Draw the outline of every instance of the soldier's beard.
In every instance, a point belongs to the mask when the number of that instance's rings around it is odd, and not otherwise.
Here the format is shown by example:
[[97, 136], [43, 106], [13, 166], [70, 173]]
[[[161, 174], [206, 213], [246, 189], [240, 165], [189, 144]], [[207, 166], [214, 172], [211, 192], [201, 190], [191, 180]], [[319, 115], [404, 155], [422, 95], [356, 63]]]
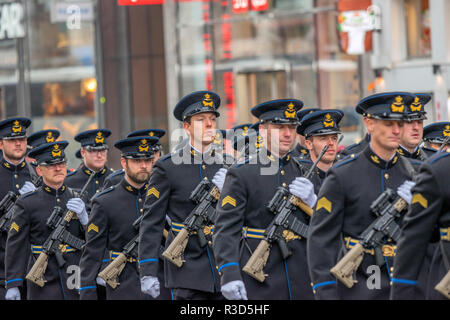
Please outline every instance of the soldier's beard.
[[150, 174], [151, 173], [141, 171], [134, 173], [129, 170], [127, 170], [126, 174], [131, 181], [136, 184], [141, 185], [147, 182], [148, 182]]

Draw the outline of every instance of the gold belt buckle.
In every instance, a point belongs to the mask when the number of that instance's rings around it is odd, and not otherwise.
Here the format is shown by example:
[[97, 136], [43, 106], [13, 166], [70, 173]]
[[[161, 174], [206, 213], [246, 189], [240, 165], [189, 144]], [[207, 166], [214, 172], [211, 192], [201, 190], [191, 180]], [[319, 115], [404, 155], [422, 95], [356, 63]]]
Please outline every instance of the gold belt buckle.
[[383, 245], [382, 248], [383, 256], [388, 257], [394, 257], [395, 255], [395, 247], [390, 245]]

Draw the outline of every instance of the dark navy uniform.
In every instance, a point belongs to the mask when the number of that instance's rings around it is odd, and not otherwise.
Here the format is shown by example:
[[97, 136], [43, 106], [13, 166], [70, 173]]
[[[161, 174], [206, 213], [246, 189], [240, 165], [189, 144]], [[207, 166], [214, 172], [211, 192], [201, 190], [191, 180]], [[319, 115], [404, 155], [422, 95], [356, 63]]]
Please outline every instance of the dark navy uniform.
[[363, 139], [357, 143], [351, 145], [347, 147], [343, 150], [337, 155], [337, 160], [340, 160], [352, 154], [357, 154], [364, 150], [369, 144], [370, 140], [370, 134], [366, 133]]
[[[270, 224], [275, 216], [265, 207], [274, 195], [278, 187], [287, 187], [295, 178], [303, 175], [302, 167], [294, 160], [290, 153], [279, 159], [263, 148], [255, 155], [258, 161], [247, 161], [229, 169], [226, 178], [217, 207], [218, 218], [216, 222], [213, 245], [222, 286], [232, 281], [239, 280], [244, 282], [248, 299], [314, 299], [310, 287], [310, 279], [306, 262], [306, 240], [297, 235], [286, 233], [287, 244], [293, 255], [284, 260], [278, 245], [273, 245], [264, 271], [269, 276], [261, 283], [240, 270], [245, 265], [263, 237], [265, 228]], [[303, 106], [302, 101], [283, 99], [267, 102], [252, 108], [252, 114], [264, 121], [287, 123], [296, 123], [295, 113]], [[306, 214], [299, 211], [298, 218], [307, 224], [309, 218]], [[273, 172], [265, 175], [264, 171]]]
[[[98, 273], [108, 264], [103, 261], [105, 249], [108, 253], [111, 261], [117, 257], [123, 249], [134, 237], [138, 235], [138, 231], [133, 226], [133, 222], [143, 215], [143, 206], [148, 187], [147, 183], [138, 190], [127, 182], [126, 178], [122, 178], [118, 185], [113, 185], [92, 198], [92, 209], [88, 225], [87, 242], [80, 264], [81, 270], [81, 286], [80, 291], [81, 299], [97, 299], [96, 280]], [[106, 284], [106, 296], [107, 300], [126, 299], [137, 300], [150, 299], [150, 296], [143, 294], [141, 290], [137, 260], [137, 254], [128, 261], [119, 278], [120, 285], [114, 289]], [[127, 157], [132, 154], [134, 158], [151, 158], [155, 154], [150, 148], [159, 140], [149, 136], [121, 140], [114, 145], [122, 150], [122, 155]], [[138, 157], [137, 149], [125, 153], [128, 146], [140, 147], [147, 150], [144, 155]], [[170, 291], [162, 287], [159, 299], [170, 299]], [[161, 263], [158, 275], [163, 283], [163, 269]], [[147, 141], [145, 145], [140, 144], [143, 140]]]
[[[450, 137], [450, 122], [436, 122], [438, 123], [433, 123], [425, 127], [424, 126], [423, 138], [424, 142], [432, 143], [437, 144], [441, 146], [446, 138]], [[426, 147], [422, 147], [429, 157], [433, 155], [438, 150]]]
[[[81, 189], [87, 181], [92, 173], [96, 176], [91, 180], [90, 184], [86, 190], [89, 199], [102, 190], [106, 178], [114, 171], [106, 166], [95, 173], [84, 164], [67, 176], [66, 184], [70, 187], [76, 189]], [[111, 133], [111, 131], [106, 129], [97, 129], [95, 130], [90, 130], [79, 133], [75, 137], [76, 141], [80, 142], [82, 148], [97, 150], [104, 150], [109, 148], [105, 140]]]
[[[447, 255], [450, 253], [450, 190], [449, 186], [450, 176], [450, 151], [437, 153], [426, 161], [421, 167], [415, 185], [412, 190], [413, 197], [408, 212], [404, 217], [401, 235], [398, 244], [396, 257], [393, 270], [391, 295], [391, 299], [413, 299], [417, 294], [422, 266], [426, 257], [429, 242], [437, 225], [440, 232], [442, 248], [438, 248], [430, 270], [427, 297], [429, 299], [446, 299], [433, 287], [443, 278], [450, 268], [444, 261], [441, 249], [447, 250]], [[446, 256], [447, 262], [450, 257]]]
[[[388, 188], [395, 190], [406, 180], [413, 180], [403, 161], [409, 161], [403, 158], [397, 153], [388, 162], [382, 159], [368, 146], [360, 153], [351, 155], [336, 164], [329, 170], [318, 195], [316, 207], [310, 223], [310, 235], [308, 239], [308, 259], [313, 289], [317, 299], [388, 299], [390, 288], [390, 269], [393, 265], [393, 257], [395, 253], [395, 243], [386, 241], [382, 249], [386, 264], [380, 267], [380, 287], [370, 290], [367, 285], [368, 280], [374, 271], [367, 267], [376, 265], [375, 258], [372, 254], [365, 254], [362, 262], [356, 273], [357, 283], [351, 288], [347, 288], [330, 273], [330, 269], [341, 259], [348, 249], [352, 248], [358, 241], [360, 235], [376, 218], [374, 214], [370, 212], [370, 206], [376, 198]], [[404, 104], [413, 101], [414, 96], [406, 93], [387, 93], [373, 95], [360, 101], [357, 107], [357, 111], [365, 116], [375, 117], [379, 119], [404, 119]], [[417, 167], [421, 162], [413, 162]]]
[[[19, 194], [18, 190], [23, 186], [26, 181], [31, 181], [30, 171], [25, 159], [17, 165], [15, 165], [7, 161], [2, 152], [0, 160], [0, 181], [3, 181], [0, 185], [0, 200], [4, 198], [9, 191], [13, 191], [14, 193]], [[31, 120], [26, 118], [12, 118], [0, 122], [0, 137], [3, 139], [19, 138], [26, 137], [26, 129], [31, 125]], [[6, 233], [2, 233], [0, 241], [0, 300], [3, 300], [5, 296], [5, 268], [4, 264], [5, 258], [5, 251], [7, 235]]]
[[[24, 286], [25, 277], [42, 251], [42, 246], [53, 231], [46, 223], [54, 208], [58, 206], [65, 210], [67, 201], [77, 196], [73, 191], [65, 185], [56, 190], [44, 184], [34, 191], [23, 195], [18, 199], [13, 209], [14, 214], [7, 240], [5, 266], [6, 264], [6, 289]], [[60, 268], [54, 255], [49, 255], [48, 264], [44, 277], [47, 281], [43, 288], [27, 280], [27, 298], [31, 300], [47, 299], [52, 300], [78, 300], [77, 284], [79, 260], [82, 252], [63, 244], [61, 251], [65, 260], [64, 266]], [[63, 153], [58, 155], [56, 160], [65, 158], [63, 151], [68, 142], [62, 141], [35, 148], [30, 155], [37, 158], [36, 152], [48, 153], [52, 150]], [[67, 229], [73, 236], [84, 239], [84, 230], [76, 216], [70, 222]], [[56, 144], [59, 148], [53, 149]]]
[[[197, 204], [189, 199], [191, 193], [202, 180], [212, 178], [222, 166], [221, 155], [211, 148], [202, 155], [188, 144], [182, 148], [159, 159], [154, 165], [149, 182], [149, 187], [144, 208], [144, 216], [140, 229], [139, 261], [141, 278], [145, 276], [157, 277], [159, 266], [159, 248], [167, 215], [172, 224], [172, 229], [167, 238], [165, 245], [166, 249], [181, 228], [184, 221]], [[184, 253], [184, 265], [179, 268], [168, 261], [164, 260], [165, 287], [173, 289], [174, 299], [221, 299], [219, 279], [213, 254], [209, 246], [201, 247], [196, 236], [191, 236]], [[182, 98], [174, 110], [174, 115], [178, 120], [183, 121], [192, 115], [204, 112], [212, 112], [218, 114], [216, 110], [220, 104], [220, 97], [210, 91], [199, 91]]]
[[125, 174], [124, 170], [122, 169], [117, 169], [112, 173], [107, 176], [104, 180], [103, 186], [103, 190], [105, 190], [112, 186], [117, 185], [123, 178]]

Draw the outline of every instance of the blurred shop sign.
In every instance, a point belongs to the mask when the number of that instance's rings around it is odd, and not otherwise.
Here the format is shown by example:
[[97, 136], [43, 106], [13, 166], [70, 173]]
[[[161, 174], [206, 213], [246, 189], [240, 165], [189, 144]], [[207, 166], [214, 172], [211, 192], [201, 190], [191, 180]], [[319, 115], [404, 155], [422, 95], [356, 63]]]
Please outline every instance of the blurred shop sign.
[[233, 13], [244, 13], [249, 11], [250, 9], [254, 11], [263, 11], [268, 10], [269, 6], [269, 0], [232, 0], [232, 7]]
[[95, 16], [94, 9], [92, 2], [81, 1], [79, 2], [56, 2], [54, 1], [51, 3], [50, 18], [51, 23], [57, 23], [66, 22], [69, 28], [73, 29], [77, 27], [70, 28], [70, 25], [75, 25], [81, 21], [93, 21]]
[[356, 1], [352, 0], [338, 0], [338, 27], [341, 50], [348, 54], [357, 55], [370, 51], [372, 48], [372, 30], [381, 30], [380, 8], [373, 5], [371, 0], [360, 0]]
[[22, 4], [18, 3], [6, 3], [1, 5], [0, 6], [0, 40], [7, 39], [21, 38], [25, 36], [25, 29], [23, 24], [24, 10]]
[[254, 11], [264, 11], [268, 9], [269, 7], [269, 0], [251, 0], [251, 9]]
[[164, 0], [118, 0], [118, 5], [121, 6], [126, 6], [143, 5], [147, 5], [162, 4], [166, 1]]

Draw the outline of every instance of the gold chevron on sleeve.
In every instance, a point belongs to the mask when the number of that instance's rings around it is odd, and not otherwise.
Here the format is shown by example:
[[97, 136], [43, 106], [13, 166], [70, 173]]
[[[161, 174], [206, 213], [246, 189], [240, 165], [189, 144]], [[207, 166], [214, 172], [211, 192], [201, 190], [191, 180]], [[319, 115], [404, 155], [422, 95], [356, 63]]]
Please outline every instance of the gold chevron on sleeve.
[[148, 196], [153, 195], [157, 198], [159, 198], [160, 194], [160, 192], [154, 187], [152, 187], [152, 188], [148, 190], [147, 195]]
[[12, 230], [16, 230], [14, 231], [19, 232], [19, 228], [20, 229], [16, 222], [14, 222], [11, 224], [10, 231]]
[[223, 198], [222, 203], [222, 207], [224, 207], [227, 203], [234, 207], [236, 207], [236, 200], [230, 196], [225, 196], [227, 197]]
[[326, 210], [330, 213], [331, 213], [332, 207], [332, 203], [325, 197], [323, 197], [317, 201], [316, 210], [317, 211], [321, 209], [322, 208]]
[[99, 231], [99, 230], [98, 226], [94, 225], [96, 224], [91, 223], [88, 228], [88, 233], [91, 231], [95, 231], [97, 234]]
[[411, 204], [418, 203], [424, 208], [427, 208], [428, 204], [428, 201], [419, 193], [415, 193], [412, 198], [411, 203]]

